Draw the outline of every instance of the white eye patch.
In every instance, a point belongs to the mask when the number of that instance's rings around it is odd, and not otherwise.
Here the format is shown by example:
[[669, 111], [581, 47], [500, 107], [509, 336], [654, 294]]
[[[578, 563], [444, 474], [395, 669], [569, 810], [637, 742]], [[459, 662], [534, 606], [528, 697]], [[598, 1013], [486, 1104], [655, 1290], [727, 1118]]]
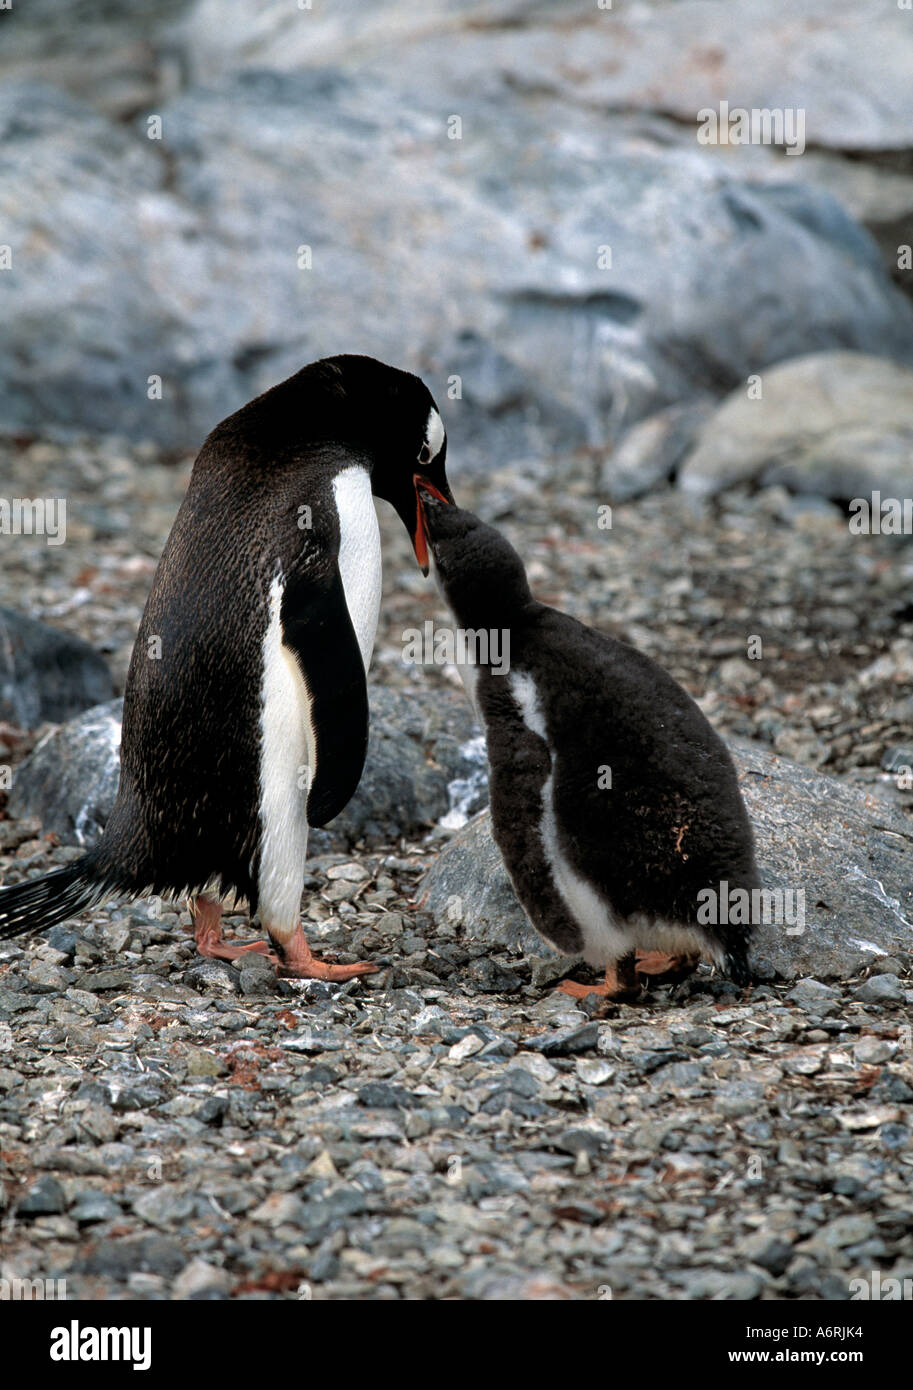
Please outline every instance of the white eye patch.
[[425, 429], [425, 439], [429, 454], [429, 461], [437, 456], [444, 442], [445, 432], [442, 420], [437, 410], [433, 406], [429, 413]]

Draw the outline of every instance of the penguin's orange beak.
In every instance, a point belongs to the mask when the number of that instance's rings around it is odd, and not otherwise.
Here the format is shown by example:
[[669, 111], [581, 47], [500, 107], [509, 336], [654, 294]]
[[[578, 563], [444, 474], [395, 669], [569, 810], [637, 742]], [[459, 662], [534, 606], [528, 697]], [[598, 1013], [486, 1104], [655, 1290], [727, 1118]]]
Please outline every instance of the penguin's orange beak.
[[416, 494], [416, 525], [413, 542], [417, 561], [423, 573], [427, 577], [429, 570], [429, 562], [427, 540], [427, 536], [421, 502], [421, 489], [425, 490], [441, 501], [448, 504], [452, 504], [452, 499], [444, 495], [437, 487], [421, 474], [415, 473], [413, 478]]

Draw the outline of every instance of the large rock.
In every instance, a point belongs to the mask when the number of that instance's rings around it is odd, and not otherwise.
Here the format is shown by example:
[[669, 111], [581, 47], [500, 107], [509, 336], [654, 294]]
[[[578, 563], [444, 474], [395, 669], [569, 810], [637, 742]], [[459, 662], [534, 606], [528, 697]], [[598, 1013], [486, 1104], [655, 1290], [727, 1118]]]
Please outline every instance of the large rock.
[[[864, 791], [770, 754], [754, 744], [733, 745], [742, 790], [755, 830], [763, 886], [804, 892], [804, 930], [791, 934], [799, 924], [760, 927], [751, 959], [762, 977], [841, 978], [872, 962], [878, 955], [913, 951], [913, 829], [908, 819]], [[520, 953], [549, 954], [549, 947], [531, 928], [514, 894], [490, 832], [488, 811], [481, 813], [444, 848], [425, 877], [426, 908], [438, 918], [462, 926], [468, 940]]]
[[122, 701], [118, 699], [97, 705], [44, 736], [15, 774], [8, 804], [8, 814], [14, 818], [38, 816], [45, 831], [54, 831], [63, 843], [85, 847], [93, 845], [99, 837], [113, 805], [118, 783]]
[[671, 406], [635, 424], [623, 437], [604, 462], [601, 472], [601, 485], [606, 496], [618, 503], [638, 498], [672, 476], [684, 456], [692, 445], [698, 429], [710, 416], [713, 407], [709, 400], [702, 399], [687, 403]]
[[[312, 831], [311, 852], [347, 849], [356, 841], [388, 841], [426, 831], [452, 808], [451, 784], [459, 796], [460, 780], [471, 775], [476, 765], [469, 745], [474, 730], [467, 703], [454, 695], [448, 699], [429, 686], [409, 693], [373, 686], [370, 691], [371, 731], [368, 755], [362, 781], [351, 802], [326, 830]], [[38, 816], [45, 831], [55, 831], [63, 843], [88, 847], [97, 840], [111, 811], [118, 785], [122, 703], [119, 699], [93, 709], [46, 735], [15, 774], [8, 810], [12, 817]]]
[[821, 352], [781, 363], [762, 372], [762, 399], [750, 399], [745, 386], [733, 392], [700, 428], [694, 445], [683, 461], [678, 477], [680, 487], [691, 493], [707, 497], [737, 482], [756, 479], [765, 484], [782, 484], [791, 490], [843, 500], [869, 496], [874, 489], [897, 499], [908, 495], [913, 474], [913, 371], [882, 359], [851, 352]]
[[26, 729], [33, 729], [43, 722], [61, 722], [92, 706], [110, 698], [113, 693], [113, 680], [104, 659], [85, 640], [27, 617], [11, 609], [0, 607], [0, 719]]
[[8, 4], [9, 13], [2, 18], [4, 43], [0, 47], [0, 73], [5, 81], [13, 74], [53, 82], [119, 120], [139, 110], [154, 110], [164, 94], [177, 88], [181, 71], [180, 52], [168, 35], [169, 25], [195, 7], [196, 0], [78, 0], [78, 6], [66, 9], [53, 0], [29, 0], [27, 5]]
[[415, 92], [433, 71], [435, 87], [451, 101], [475, 90], [502, 101], [518, 91], [529, 93], [540, 104], [557, 101], [587, 104], [600, 111], [632, 110], [668, 115], [681, 123], [694, 124], [698, 110], [724, 101], [746, 108], [803, 108], [808, 147], [877, 152], [909, 149], [913, 143], [913, 112], [909, 100], [909, 75], [913, 67], [913, 27], [896, 0], [857, 0], [844, 7], [825, 0], [654, 0], [603, 8], [589, 0], [561, 4], [485, 3], [393, 6], [398, 22], [385, 24], [385, 8], [353, 44], [342, 6], [329, 22], [309, 29], [265, 0], [251, 7], [246, 0], [202, 0], [189, 18], [191, 58], [210, 73], [242, 62], [280, 67], [313, 60], [314, 46], [324, 62], [345, 58], [375, 72], [397, 72]]
[[[823, 347], [847, 347], [913, 362], [913, 309], [887, 275], [875, 244], [828, 194], [801, 185], [745, 184], [725, 163], [631, 115], [605, 116], [600, 97], [574, 102], [560, 57], [566, 32], [545, 7], [505, 6], [479, 28], [477, 7], [433, 11], [438, 46], [415, 80], [410, 75], [429, 28], [421, 8], [400, 4], [352, 34], [351, 10], [235, 7], [241, 32], [204, 4], [174, 39], [195, 84], [161, 102], [162, 140], [147, 139], [146, 106], [133, 124], [115, 121], [72, 81], [66, 90], [8, 76], [0, 91], [0, 137], [4, 152], [0, 221], [12, 253], [0, 354], [0, 425], [33, 430], [51, 421], [187, 446], [198, 442], [219, 418], [314, 357], [340, 350], [365, 351], [425, 374], [446, 413], [454, 456], [481, 464], [582, 445], [604, 447], [639, 419], [698, 394], [721, 395], [763, 365]], [[504, 84], [497, 64], [478, 88], [464, 79], [491, 38], [518, 56], [518, 81]], [[593, 68], [592, 42], [619, 16], [574, 5], [567, 31]], [[204, 61], [193, 34], [215, 42], [216, 58]], [[543, 99], [538, 69], [552, 72], [553, 99]], [[447, 138], [451, 114], [462, 120], [461, 140]], [[298, 267], [301, 246], [311, 247], [311, 269]], [[523, 57], [534, 34], [538, 57]]]
[[370, 842], [394, 840], [403, 835], [415, 835], [430, 828], [449, 811], [460, 780], [471, 775], [474, 765], [470, 744], [474, 729], [470, 707], [459, 695], [443, 696], [439, 688], [428, 685], [405, 691], [376, 686], [370, 688], [371, 728], [365, 769], [355, 797], [325, 831], [313, 833], [313, 848], [324, 842], [330, 850], [362, 840]]

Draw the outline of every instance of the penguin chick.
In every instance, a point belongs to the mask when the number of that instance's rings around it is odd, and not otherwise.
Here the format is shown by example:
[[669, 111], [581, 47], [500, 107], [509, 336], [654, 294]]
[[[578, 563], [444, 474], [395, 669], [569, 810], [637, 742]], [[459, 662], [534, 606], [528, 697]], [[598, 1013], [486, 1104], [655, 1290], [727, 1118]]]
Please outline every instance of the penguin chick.
[[[392, 502], [414, 541], [417, 559], [428, 572], [415, 480], [420, 477], [433, 495], [448, 499], [445, 430], [431, 394], [419, 378], [366, 357], [340, 356], [313, 363], [227, 418], [207, 438], [194, 465], [189, 487], [165, 547], [143, 615], [125, 686], [119, 789], [99, 844], [63, 870], [0, 890], [0, 939], [47, 929], [113, 894], [189, 894], [197, 947], [202, 954], [231, 960], [249, 950], [264, 953], [289, 974], [341, 980], [378, 968], [367, 963], [331, 966], [312, 957], [299, 920], [309, 826], [323, 826], [342, 810], [359, 784], [368, 742], [367, 669], [372, 655], [381, 593], [380, 538], [372, 494]], [[228, 943], [222, 939], [220, 896], [246, 897], [271, 942]]]
[[[437, 585], [465, 640], [462, 674], [486, 735], [490, 774], [490, 823], [516, 894], [537, 931], [560, 952], [582, 953], [589, 964], [607, 969], [605, 984], [591, 988], [565, 981], [566, 992], [622, 997], [637, 990], [636, 974], [663, 974], [704, 957], [727, 970], [739, 985], [750, 982], [747, 952], [751, 924], [705, 921], [724, 889], [759, 889], [752, 833], [729, 752], [690, 696], [651, 657], [533, 599], [521, 558], [501, 534], [461, 508], [443, 505], [420, 487], [425, 528]], [[477, 634], [486, 633], [488, 650], [501, 653], [496, 668], [471, 656], [486, 651]]]

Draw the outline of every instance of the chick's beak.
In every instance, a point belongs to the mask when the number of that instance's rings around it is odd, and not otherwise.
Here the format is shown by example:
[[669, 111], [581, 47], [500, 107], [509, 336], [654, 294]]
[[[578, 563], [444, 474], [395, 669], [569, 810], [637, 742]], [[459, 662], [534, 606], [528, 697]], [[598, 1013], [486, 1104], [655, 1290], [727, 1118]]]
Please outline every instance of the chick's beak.
[[415, 472], [413, 479], [416, 495], [416, 524], [413, 541], [416, 558], [424, 576], [427, 577], [429, 570], [429, 562], [427, 540], [427, 534], [422, 507], [421, 491], [425, 490], [440, 501], [453, 505], [453, 497], [446, 495], [424, 475]]

